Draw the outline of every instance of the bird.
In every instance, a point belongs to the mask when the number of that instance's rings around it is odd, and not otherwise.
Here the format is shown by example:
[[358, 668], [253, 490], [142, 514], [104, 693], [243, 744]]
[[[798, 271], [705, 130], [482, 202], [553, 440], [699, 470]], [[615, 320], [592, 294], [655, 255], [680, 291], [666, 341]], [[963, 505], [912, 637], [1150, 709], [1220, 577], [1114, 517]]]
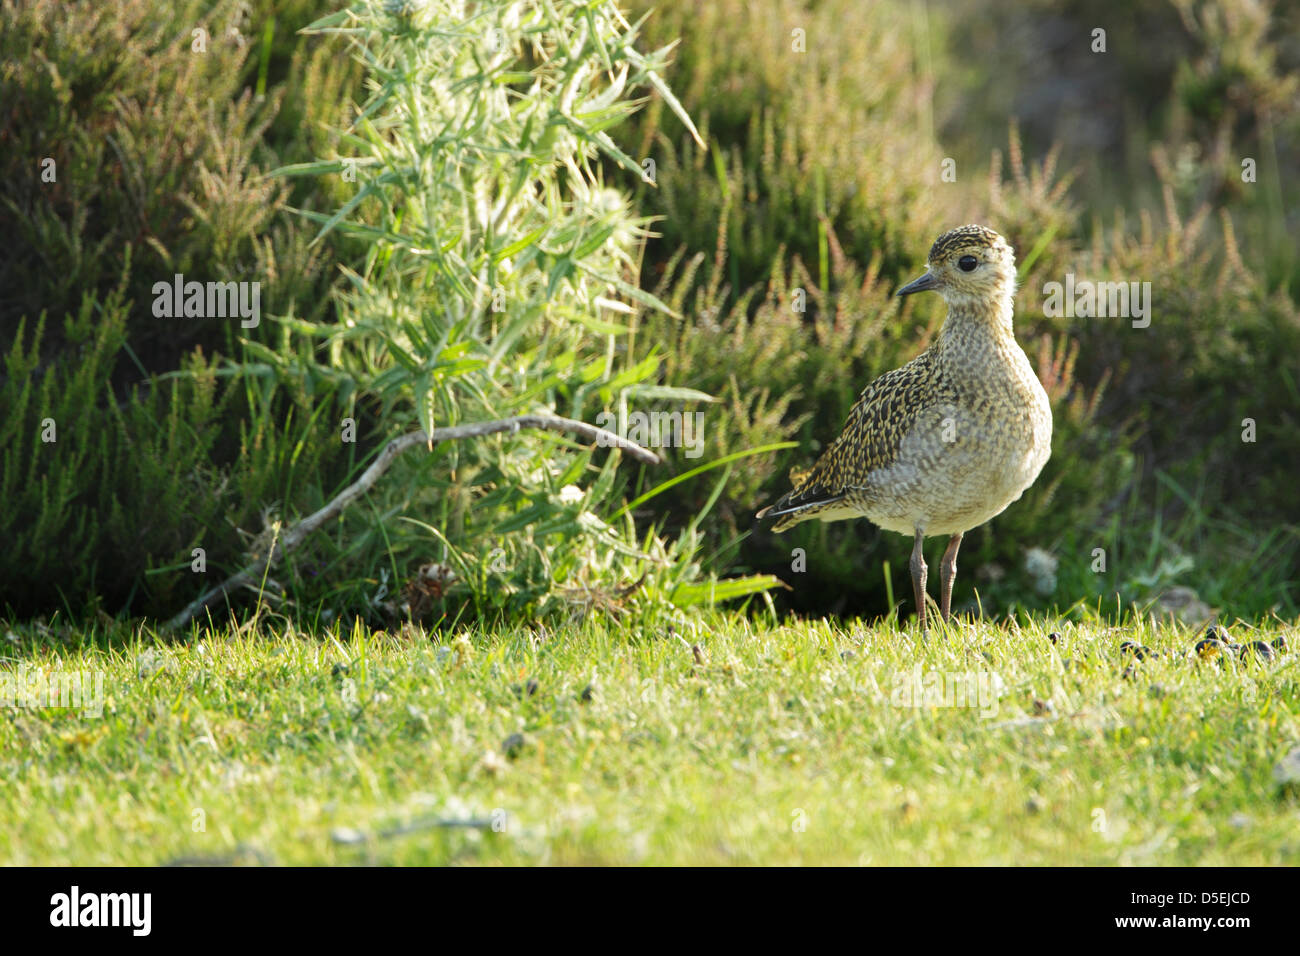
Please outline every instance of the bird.
[[1052, 434], [1051, 402], [1013, 332], [1013, 302], [1017, 284], [1013, 247], [988, 226], [969, 224], [942, 234], [929, 250], [926, 273], [896, 290], [899, 297], [932, 290], [942, 296], [949, 310], [939, 333], [926, 350], [909, 362], [876, 378], [862, 391], [841, 432], [810, 469], [791, 472], [792, 490], [757, 514], [758, 519], [775, 518], [774, 533], [808, 520], [832, 521], [864, 517], [882, 529], [914, 537], [910, 567], [921, 637], [928, 635], [926, 608], [928, 570], [922, 545], [926, 536], [946, 536], [949, 540], [940, 565], [940, 615], [948, 623], [957, 556], [964, 534], [1000, 514], [1032, 485], [1050, 457]]

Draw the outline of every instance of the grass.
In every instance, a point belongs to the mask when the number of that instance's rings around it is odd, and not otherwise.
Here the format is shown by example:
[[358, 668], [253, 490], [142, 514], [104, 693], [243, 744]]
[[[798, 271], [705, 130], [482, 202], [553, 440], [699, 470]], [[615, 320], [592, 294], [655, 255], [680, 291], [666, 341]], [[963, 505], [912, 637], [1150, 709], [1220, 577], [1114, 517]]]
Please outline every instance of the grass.
[[[1197, 657], [1194, 632], [1139, 622], [1113, 629], [1098, 621], [964, 625], [923, 645], [894, 625], [768, 624], [721, 615], [678, 624], [680, 632], [642, 633], [592, 617], [570, 629], [462, 633], [206, 632], [185, 643], [159, 643], [151, 633], [8, 628], [8, 668], [103, 674], [104, 709], [97, 719], [67, 709], [11, 707], [0, 725], [0, 864], [148, 865], [176, 861], [301, 864], [1295, 864], [1300, 861], [1300, 795], [1276, 782], [1273, 769], [1300, 741], [1296, 624], [1278, 624], [1261, 634], [1236, 626], [1232, 640], [1285, 637], [1291, 648], [1269, 664]], [[908, 706], [897, 689], [914, 672], [926, 687], [941, 674], [973, 674], [988, 692], [980, 706]], [[1118, 646], [1127, 639], [1169, 653], [1131, 665]]]

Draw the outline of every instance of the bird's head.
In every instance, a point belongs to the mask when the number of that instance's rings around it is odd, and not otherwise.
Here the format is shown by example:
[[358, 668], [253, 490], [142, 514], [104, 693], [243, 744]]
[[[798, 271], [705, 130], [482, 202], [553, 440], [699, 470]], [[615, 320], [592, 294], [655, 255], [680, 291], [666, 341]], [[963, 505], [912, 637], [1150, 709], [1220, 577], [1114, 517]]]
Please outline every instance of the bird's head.
[[898, 290], [900, 296], [930, 290], [939, 292], [950, 307], [998, 302], [1010, 298], [1015, 292], [1016, 276], [1014, 251], [1002, 236], [988, 227], [972, 224], [951, 230], [938, 238], [929, 252], [926, 273]]

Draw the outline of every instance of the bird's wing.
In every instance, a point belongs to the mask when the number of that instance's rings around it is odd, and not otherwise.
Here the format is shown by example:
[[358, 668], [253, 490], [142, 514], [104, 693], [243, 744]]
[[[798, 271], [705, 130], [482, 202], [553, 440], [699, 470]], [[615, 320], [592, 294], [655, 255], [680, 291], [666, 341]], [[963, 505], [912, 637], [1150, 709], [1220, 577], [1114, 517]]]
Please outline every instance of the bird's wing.
[[[793, 516], [800, 513], [812, 517], [842, 501], [851, 490], [864, 486], [870, 473], [895, 462], [903, 440], [920, 413], [936, 400], [932, 357], [928, 351], [901, 367], [883, 374], [864, 389], [848, 416], [844, 428], [810, 470], [791, 475], [795, 488], [761, 513], [759, 517]], [[796, 522], [788, 519], [777, 525], [777, 530]]]

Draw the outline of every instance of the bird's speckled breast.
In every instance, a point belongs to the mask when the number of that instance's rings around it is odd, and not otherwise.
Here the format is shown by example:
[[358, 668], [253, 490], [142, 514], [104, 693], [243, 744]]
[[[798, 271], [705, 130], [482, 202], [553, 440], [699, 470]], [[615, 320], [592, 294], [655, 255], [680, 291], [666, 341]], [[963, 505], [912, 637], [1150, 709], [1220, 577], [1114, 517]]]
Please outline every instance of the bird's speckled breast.
[[[895, 463], [872, 473], [850, 498], [856, 511], [885, 529], [911, 536], [919, 527], [928, 535], [946, 535], [967, 531], [986, 522], [1019, 498], [1038, 476], [1050, 455], [1052, 423], [1049, 399], [1023, 352], [1013, 340], [970, 350], [968, 343], [956, 355], [950, 353], [942, 364], [947, 385], [955, 392], [955, 400], [924, 408], [905, 437]], [[998, 353], [994, 362], [988, 352]], [[990, 366], [999, 372], [990, 376]]]

